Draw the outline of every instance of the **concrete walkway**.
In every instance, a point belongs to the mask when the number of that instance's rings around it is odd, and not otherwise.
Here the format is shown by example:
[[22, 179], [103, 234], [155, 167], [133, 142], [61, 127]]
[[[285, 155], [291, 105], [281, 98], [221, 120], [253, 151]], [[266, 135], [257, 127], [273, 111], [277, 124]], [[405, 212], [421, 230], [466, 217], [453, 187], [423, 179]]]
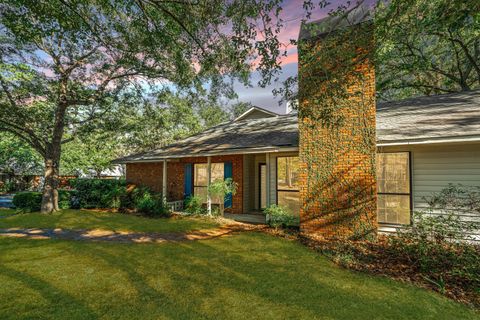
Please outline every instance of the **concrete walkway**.
[[203, 240], [226, 236], [236, 232], [241, 232], [248, 231], [259, 230], [263, 227], [237, 223], [217, 228], [194, 231], [183, 233], [146, 233], [110, 231], [97, 229], [89, 230], [76, 230], [52, 229], [44, 229], [36, 228], [28, 229], [18, 228], [0, 229], [0, 237], [28, 238], [31, 239], [55, 239], [70, 240], [93, 241], [122, 242], [120, 243], [153, 243], [176, 242], [184, 241]]

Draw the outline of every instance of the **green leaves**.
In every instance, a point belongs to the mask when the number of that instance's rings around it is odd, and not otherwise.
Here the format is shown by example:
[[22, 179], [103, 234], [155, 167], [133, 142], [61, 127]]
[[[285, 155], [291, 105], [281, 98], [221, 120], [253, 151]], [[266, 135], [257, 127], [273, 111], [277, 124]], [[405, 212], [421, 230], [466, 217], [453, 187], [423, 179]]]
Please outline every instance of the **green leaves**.
[[414, 0], [402, 1], [390, 1], [388, 5], [378, 5], [376, 12], [376, 30], [377, 52], [376, 56], [377, 74], [377, 86], [381, 99], [399, 99], [409, 97], [413, 95], [426, 95], [468, 90], [480, 87], [480, 25], [479, 21], [480, 3], [455, 0], [436, 0], [432, 1], [422, 0]]

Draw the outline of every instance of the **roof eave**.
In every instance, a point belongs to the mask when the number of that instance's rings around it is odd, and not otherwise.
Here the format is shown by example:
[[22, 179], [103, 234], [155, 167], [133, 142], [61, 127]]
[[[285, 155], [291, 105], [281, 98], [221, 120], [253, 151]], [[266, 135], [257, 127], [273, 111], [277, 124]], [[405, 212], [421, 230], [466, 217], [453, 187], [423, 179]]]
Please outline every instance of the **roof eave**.
[[215, 150], [204, 152], [194, 153], [190, 153], [174, 155], [166, 155], [157, 157], [153, 157], [144, 159], [126, 159], [128, 158], [117, 159], [112, 162], [116, 164], [139, 163], [158, 162], [158, 161], [167, 160], [186, 158], [193, 157], [201, 157], [216, 156], [229, 155], [248, 154], [267, 153], [290, 152], [298, 152], [299, 148], [296, 146], [268, 146], [270, 147], [254, 148], [231, 149], [219, 150]]
[[468, 136], [455, 136], [449, 137], [431, 138], [415, 139], [401, 140], [387, 141], [389, 140], [381, 141], [377, 141], [377, 147], [395, 146], [416, 145], [440, 144], [449, 143], [471, 143], [480, 142], [480, 135], [472, 135]]

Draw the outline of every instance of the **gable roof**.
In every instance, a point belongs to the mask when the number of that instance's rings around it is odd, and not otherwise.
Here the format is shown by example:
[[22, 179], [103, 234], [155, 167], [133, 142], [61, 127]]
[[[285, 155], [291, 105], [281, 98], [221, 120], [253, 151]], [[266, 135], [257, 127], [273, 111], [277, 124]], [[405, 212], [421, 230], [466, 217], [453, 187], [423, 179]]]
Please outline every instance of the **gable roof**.
[[[415, 143], [425, 143], [467, 141], [472, 139], [480, 141], [480, 90], [467, 92], [416, 98], [394, 102], [378, 103], [377, 108], [377, 145], [403, 145]], [[132, 155], [116, 160], [117, 163], [158, 161], [162, 159], [225, 154], [235, 154], [289, 151], [298, 150], [299, 143], [297, 114], [288, 114], [265, 118], [238, 120], [222, 124], [163, 148], [142, 153]]]
[[278, 114], [268, 110], [259, 107], [253, 106], [236, 118], [235, 117], [234, 121], [238, 121], [248, 119], [260, 118], [265, 117], [273, 117], [278, 115]]

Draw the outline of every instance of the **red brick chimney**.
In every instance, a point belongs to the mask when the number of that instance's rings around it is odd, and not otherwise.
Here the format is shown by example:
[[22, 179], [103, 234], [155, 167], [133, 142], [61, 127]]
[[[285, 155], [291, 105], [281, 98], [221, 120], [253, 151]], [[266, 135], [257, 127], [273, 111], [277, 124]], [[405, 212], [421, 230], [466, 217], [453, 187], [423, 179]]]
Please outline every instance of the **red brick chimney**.
[[358, 7], [341, 16], [329, 17], [302, 26], [299, 39], [299, 108], [300, 156], [302, 164], [302, 173], [300, 190], [301, 202], [301, 231], [316, 236], [327, 238], [339, 238], [358, 239], [375, 235], [377, 227], [375, 158], [376, 152], [376, 139], [375, 70], [371, 58], [373, 47], [373, 22], [369, 10], [364, 7]]

